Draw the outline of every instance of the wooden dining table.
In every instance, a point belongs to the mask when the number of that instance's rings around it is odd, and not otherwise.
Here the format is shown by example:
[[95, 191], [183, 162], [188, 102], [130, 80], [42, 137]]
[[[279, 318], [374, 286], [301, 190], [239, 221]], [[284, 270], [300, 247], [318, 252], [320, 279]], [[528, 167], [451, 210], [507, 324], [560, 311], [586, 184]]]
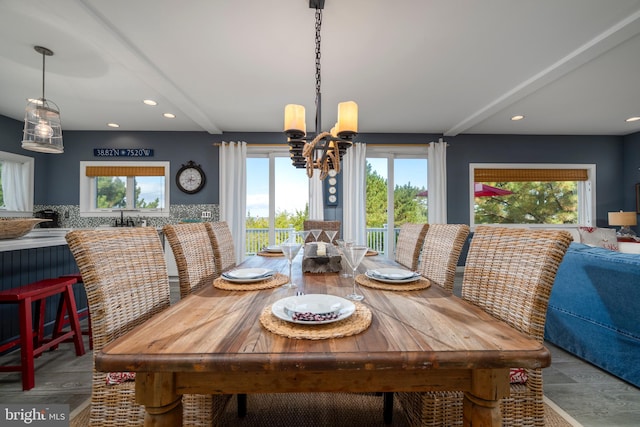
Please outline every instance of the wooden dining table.
[[[180, 301], [107, 346], [95, 356], [96, 368], [101, 371], [136, 371], [136, 400], [146, 408], [145, 426], [181, 426], [181, 394], [236, 394], [298, 392], [412, 392], [436, 390], [464, 390], [464, 425], [500, 426], [501, 422], [499, 399], [509, 395], [509, 367], [541, 368], [551, 365], [550, 353], [541, 343], [526, 336], [478, 308], [432, 284], [428, 289], [409, 291], [383, 290], [359, 286], [358, 290], [364, 297], [362, 304], [371, 311], [371, 323], [364, 331], [352, 336], [317, 340], [288, 338], [266, 330], [258, 319], [264, 309], [282, 298], [295, 295], [296, 289], [278, 288], [249, 291], [224, 290], [209, 285]], [[302, 274], [300, 253], [293, 263], [293, 280], [307, 294], [326, 294], [345, 296], [351, 292], [353, 279], [343, 277], [338, 273]], [[288, 275], [288, 263], [283, 257], [252, 256], [239, 267], [266, 267]], [[394, 262], [382, 256], [365, 257], [359, 268], [360, 274], [368, 269], [398, 266]]]

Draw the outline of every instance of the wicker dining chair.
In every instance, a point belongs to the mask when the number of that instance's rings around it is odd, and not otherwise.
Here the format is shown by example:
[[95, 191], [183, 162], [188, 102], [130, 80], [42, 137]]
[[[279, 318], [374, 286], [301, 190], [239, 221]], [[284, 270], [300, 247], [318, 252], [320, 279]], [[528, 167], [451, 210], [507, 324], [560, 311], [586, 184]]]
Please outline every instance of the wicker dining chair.
[[[558, 230], [538, 230], [483, 226], [479, 226], [475, 230], [467, 257], [462, 286], [462, 298], [482, 308], [490, 314], [530, 337], [543, 342], [544, 331], [548, 301], [557, 270], [572, 239], [569, 232]], [[433, 426], [462, 426], [463, 392], [442, 392], [408, 393], [396, 393], [399, 400], [412, 425]], [[503, 426], [544, 426], [544, 411], [542, 369], [526, 369], [527, 378], [524, 383], [511, 383], [509, 397], [501, 399], [500, 404]]]
[[[82, 276], [91, 315], [94, 346], [94, 355], [99, 353], [105, 346], [168, 307], [170, 303], [170, 289], [163, 249], [157, 230], [150, 227], [120, 228], [98, 230], [75, 230], [68, 233], [66, 239]], [[94, 427], [109, 426], [143, 426], [146, 409], [135, 402], [135, 381], [126, 381], [107, 386], [107, 372], [96, 371], [94, 362], [92, 385], [90, 425]], [[183, 400], [183, 426], [200, 426], [209, 425], [220, 417], [229, 398], [225, 395], [211, 397], [202, 395], [184, 395]]]
[[[340, 235], [341, 221], [334, 221], [312, 220], [304, 220], [303, 225], [303, 230], [308, 231], [314, 229], [318, 229], [330, 231], [337, 231], [336, 235], [333, 239], [334, 242], [341, 238]], [[329, 238], [324, 232], [318, 237], [318, 241], [329, 242]], [[305, 243], [315, 241], [314, 237], [311, 234], [306, 238]]]
[[216, 277], [220, 276], [220, 272], [216, 271], [214, 249], [205, 223], [182, 223], [163, 226], [163, 232], [172, 250], [177, 265], [181, 300], [194, 291], [211, 284]]
[[235, 247], [230, 229], [226, 221], [219, 221], [217, 222], [206, 222], [205, 224], [210, 237], [214, 252], [214, 257], [216, 269], [220, 274], [233, 268], [236, 266]]
[[425, 224], [405, 223], [400, 227], [396, 247], [395, 261], [414, 271], [418, 268], [420, 252], [422, 248], [425, 236], [429, 227], [429, 224]]
[[429, 224], [424, 240], [420, 256], [420, 260], [417, 271], [423, 276], [452, 293], [453, 289], [456, 269], [462, 249], [470, 231], [469, 225], [463, 224]]

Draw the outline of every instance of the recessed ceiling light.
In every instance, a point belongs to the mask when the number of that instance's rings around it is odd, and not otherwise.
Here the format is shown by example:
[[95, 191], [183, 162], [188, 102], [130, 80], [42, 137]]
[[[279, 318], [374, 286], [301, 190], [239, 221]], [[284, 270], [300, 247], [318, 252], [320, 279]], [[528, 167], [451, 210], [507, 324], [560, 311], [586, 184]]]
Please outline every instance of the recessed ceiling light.
[[115, 123], [107, 123], [107, 126], [110, 127], [115, 128], [119, 128], [120, 126], [119, 124]]
[[170, 113], [165, 113], [164, 112], [163, 117], [167, 118], [171, 118], [170, 119], [177, 117], [174, 114]]
[[523, 115], [515, 115], [511, 117], [511, 120], [514, 121], [518, 121], [524, 119], [525, 116]]
[[640, 120], [640, 116], [633, 116], [635, 117], [630, 117], [626, 119], [626, 122], [634, 122]]
[[157, 104], [157, 102], [153, 100], [147, 99], [146, 99], [142, 101], [144, 102], [143, 103], [150, 106], [156, 106]]

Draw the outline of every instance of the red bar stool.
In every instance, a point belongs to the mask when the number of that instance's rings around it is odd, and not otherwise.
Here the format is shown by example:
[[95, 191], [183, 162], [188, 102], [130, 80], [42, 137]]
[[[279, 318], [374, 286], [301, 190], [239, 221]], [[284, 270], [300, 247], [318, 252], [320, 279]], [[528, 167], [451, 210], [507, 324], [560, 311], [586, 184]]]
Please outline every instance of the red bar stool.
[[[23, 390], [31, 390], [35, 384], [34, 359], [48, 349], [57, 347], [59, 343], [72, 339], [75, 346], [76, 355], [80, 356], [85, 353], [72, 286], [78, 281], [74, 278], [56, 278], [42, 280], [16, 288], [0, 291], [0, 303], [13, 303], [19, 305], [20, 338], [0, 346], [0, 352], [10, 349], [19, 344], [21, 352], [21, 365], [7, 366], [0, 366], [0, 372], [6, 372], [21, 371]], [[44, 338], [45, 298], [60, 294], [61, 296], [53, 332], [51, 338]], [[65, 312], [68, 317], [71, 330], [66, 332], [62, 332], [62, 327], [65, 317]], [[32, 303], [35, 303], [36, 325], [37, 330], [34, 330], [32, 311]]]
[[[88, 324], [86, 330], [82, 330], [82, 334], [88, 336], [89, 340], [89, 347], [92, 351], [93, 347], [93, 343], [92, 328], [90, 312], [88, 306], [84, 316], [78, 313], [78, 318], [81, 319], [86, 316]], [[80, 273], [75, 273], [71, 274], [68, 274], [60, 276], [62, 278], [75, 278], [77, 283], [84, 283], [82, 277]]]

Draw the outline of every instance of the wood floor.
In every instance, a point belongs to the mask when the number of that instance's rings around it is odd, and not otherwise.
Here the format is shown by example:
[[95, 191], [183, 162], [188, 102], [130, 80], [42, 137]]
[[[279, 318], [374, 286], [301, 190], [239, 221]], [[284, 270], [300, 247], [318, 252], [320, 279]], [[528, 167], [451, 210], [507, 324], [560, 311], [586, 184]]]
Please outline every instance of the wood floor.
[[[623, 427], [640, 425], [640, 389], [622, 381], [548, 343], [546, 344], [552, 353], [552, 366], [544, 370], [544, 381], [545, 395], [585, 427], [605, 427], [610, 426]], [[90, 352], [81, 357], [76, 357], [71, 343], [64, 343], [58, 350], [46, 352], [36, 360], [35, 388], [26, 392], [22, 392], [20, 373], [0, 373], [0, 404], [25, 403], [69, 404], [72, 411], [90, 396], [90, 383], [92, 363]], [[14, 364], [19, 357], [19, 352], [14, 352], [0, 357], [0, 365]], [[88, 350], [88, 342], [85, 336], [85, 345]]]

